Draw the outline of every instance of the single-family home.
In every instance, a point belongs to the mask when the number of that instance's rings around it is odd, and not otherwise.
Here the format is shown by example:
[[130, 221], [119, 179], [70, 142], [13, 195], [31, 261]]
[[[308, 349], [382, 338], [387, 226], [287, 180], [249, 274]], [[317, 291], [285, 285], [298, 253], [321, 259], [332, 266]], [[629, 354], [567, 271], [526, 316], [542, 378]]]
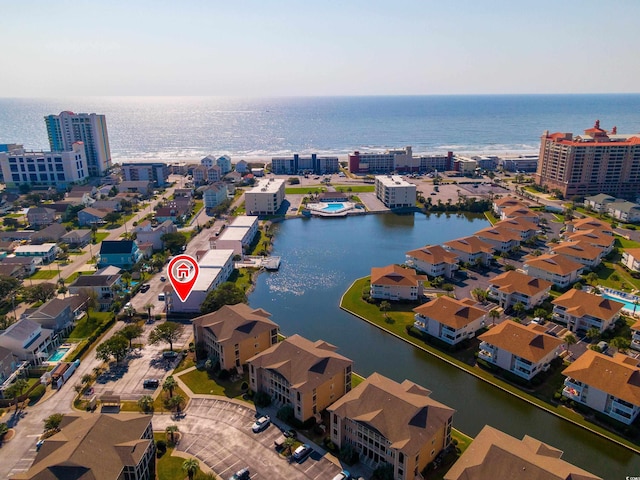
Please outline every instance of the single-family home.
[[488, 266], [493, 258], [494, 249], [493, 245], [474, 236], [470, 236], [446, 242], [442, 245], [445, 249], [456, 255], [461, 263], [467, 263], [473, 265], [483, 265]]
[[202, 190], [204, 206], [206, 209], [210, 209], [214, 208], [222, 203], [228, 199], [228, 191], [227, 187], [225, 183], [215, 183], [206, 187]]
[[250, 388], [256, 392], [265, 392], [270, 395], [272, 402], [276, 407], [291, 406], [296, 419], [303, 422], [319, 413], [351, 390], [351, 381], [353, 361], [337, 353], [338, 348], [322, 340], [313, 342], [297, 334], [289, 337], [249, 359]]
[[241, 160], [236, 163], [235, 167], [235, 171], [241, 174], [244, 174], [248, 172], [248, 164], [245, 160]]
[[624, 200], [617, 200], [613, 202], [606, 204], [606, 212], [612, 217], [623, 222], [632, 223], [637, 223], [640, 219], [640, 205]]
[[489, 227], [476, 232], [474, 235], [484, 242], [491, 244], [496, 252], [508, 252], [519, 246], [521, 241], [521, 236], [518, 232], [502, 227]]
[[623, 303], [579, 290], [575, 289], [571, 289], [551, 302], [554, 306], [553, 311], [553, 320], [566, 324], [568, 329], [573, 332], [585, 332], [592, 328], [596, 328], [601, 333], [608, 329], [613, 327], [616, 321], [620, 316], [621, 312], [624, 307]]
[[582, 264], [566, 257], [562, 255], [554, 254], [542, 254], [544, 255], [527, 257], [523, 265], [523, 270], [526, 274], [549, 281], [561, 288], [567, 287], [578, 280], [584, 268]]
[[234, 170], [234, 171], [227, 173], [223, 178], [225, 182], [232, 184], [239, 184], [241, 183], [243, 179], [242, 177], [242, 173], [239, 172]]
[[569, 241], [583, 241], [593, 246], [598, 247], [603, 249], [603, 257], [609, 254], [613, 250], [615, 243], [615, 237], [605, 232], [594, 230], [582, 230], [584, 231], [572, 232], [564, 237]]
[[584, 202], [584, 206], [593, 210], [599, 213], [603, 213], [606, 212], [607, 204], [612, 203], [616, 201], [615, 197], [610, 196], [605, 194], [596, 194], [598, 195], [589, 196], [585, 197]]
[[415, 301], [422, 297], [423, 293], [423, 284], [427, 279], [426, 275], [418, 275], [414, 269], [406, 268], [396, 265], [389, 265], [384, 267], [373, 267], [371, 271], [370, 294], [371, 298], [396, 301], [405, 300]]
[[91, 292], [95, 292], [96, 299], [101, 310], [108, 310], [113, 302], [114, 296], [114, 291], [122, 287], [120, 271], [118, 267], [110, 266], [97, 271], [94, 275], [79, 275], [69, 287], [69, 293], [75, 295], [83, 295], [88, 296]]
[[38, 229], [44, 226], [50, 225], [55, 222], [56, 218], [56, 212], [54, 209], [43, 207], [31, 207], [27, 212], [27, 218], [31, 228]]
[[125, 270], [129, 270], [140, 260], [142, 256], [135, 241], [131, 240], [104, 240], [101, 244], [97, 268], [101, 268], [112, 265]]
[[551, 362], [562, 352], [563, 340], [545, 333], [547, 328], [532, 322], [527, 326], [508, 320], [495, 326], [478, 337], [481, 342], [478, 358], [521, 377], [529, 381], [540, 372], [548, 370]]
[[588, 349], [562, 372], [566, 377], [562, 393], [566, 398], [582, 404], [625, 424], [629, 425], [634, 422], [640, 412], [640, 368], [638, 364], [638, 360], [623, 354], [616, 353], [613, 357]]
[[413, 309], [415, 313], [414, 328], [441, 340], [449, 344], [454, 345], [468, 338], [474, 337], [477, 331], [485, 326], [487, 312], [475, 306], [475, 302], [470, 299], [459, 300], [446, 296], [442, 296]]
[[174, 198], [178, 198], [183, 197], [189, 199], [193, 198], [193, 189], [191, 188], [176, 188], [174, 191]]
[[13, 476], [13, 480], [64, 479], [80, 478], [124, 480], [147, 480], [156, 478], [156, 453], [151, 416], [138, 414], [122, 415], [75, 413], [65, 413], [59, 426], [60, 431], [46, 440], [38, 450], [32, 465], [28, 470]]
[[58, 339], [53, 330], [44, 328], [38, 323], [25, 318], [19, 320], [8, 327], [0, 335], [0, 346], [9, 349], [20, 361], [27, 361], [35, 365], [39, 365], [49, 357], [49, 353], [58, 346]]
[[592, 270], [600, 264], [604, 255], [604, 249], [593, 245], [583, 240], [581, 241], [569, 241], [561, 242], [551, 246], [551, 254], [559, 254], [579, 263]]
[[117, 198], [113, 198], [106, 200], [98, 200], [94, 201], [91, 205], [92, 208], [105, 211], [120, 211], [122, 208], [121, 204], [121, 200]]
[[185, 221], [191, 212], [192, 203], [189, 199], [182, 198], [165, 203], [163, 207], [158, 208], [155, 213], [156, 220], [160, 223], [164, 222], [168, 220], [174, 223], [181, 223]]
[[552, 446], [527, 435], [520, 440], [490, 426], [485, 425], [472, 442], [444, 476], [444, 480], [499, 480], [503, 479], [552, 480], [603, 480], [598, 477], [561, 459], [563, 452]]
[[117, 187], [119, 192], [130, 193], [138, 193], [141, 195], [146, 196], [150, 194], [153, 190], [153, 183], [149, 181], [145, 180], [138, 180], [136, 181], [122, 181]]
[[6, 277], [10, 277], [19, 279], [24, 277], [24, 270], [22, 266], [13, 264], [9, 264], [5, 265], [0, 263], [0, 276]]
[[534, 237], [539, 229], [538, 225], [522, 217], [516, 217], [514, 218], [509, 218], [496, 223], [493, 228], [504, 228], [516, 232], [520, 235], [521, 241], [526, 241]]
[[489, 280], [489, 285], [488, 292], [489, 296], [495, 298], [500, 306], [505, 310], [520, 302], [527, 310], [532, 309], [541, 303], [549, 296], [552, 285], [551, 282], [527, 275], [517, 271], [508, 271]]
[[96, 225], [97, 226], [106, 224], [105, 217], [111, 212], [104, 210], [99, 210], [91, 207], [87, 207], [77, 213], [79, 227]]
[[85, 308], [87, 301], [87, 296], [82, 294], [68, 296], [62, 299], [58, 298], [54, 298], [48, 301], [29, 314], [26, 318], [35, 322], [47, 329], [53, 330], [56, 334], [60, 333], [64, 336], [70, 332], [74, 325], [77, 317], [81, 311]]
[[17, 278], [24, 278], [29, 276], [33, 274], [40, 265], [42, 265], [42, 259], [38, 257], [19, 257], [14, 255], [10, 255], [0, 260], [0, 265], [9, 265], [16, 266], [20, 267], [21, 271], [17, 274]]
[[62, 237], [67, 233], [65, 226], [59, 223], [53, 223], [40, 230], [34, 233], [31, 238], [31, 244], [40, 244], [48, 242], [54, 243], [58, 243]]
[[422, 471], [445, 449], [451, 444], [452, 419], [455, 411], [430, 397], [431, 391], [409, 380], [399, 383], [374, 372], [363, 382], [327, 408], [331, 423], [331, 441], [340, 449], [348, 445], [360, 454], [360, 459], [365, 461], [374, 468], [380, 465], [389, 464], [393, 467], [393, 478], [400, 480], [415, 480], [417, 474]]
[[161, 250], [165, 247], [162, 238], [165, 234], [171, 233], [175, 233], [178, 231], [176, 226], [172, 221], [168, 220], [165, 221], [155, 227], [147, 220], [137, 225], [133, 230], [136, 234], [136, 238], [139, 243], [151, 243], [153, 246], [153, 250]]
[[45, 243], [40, 245], [22, 245], [15, 248], [14, 253], [17, 257], [35, 257], [41, 259], [43, 264], [48, 264], [54, 261], [58, 252], [58, 246], [54, 243]]
[[77, 229], [66, 233], [61, 237], [60, 241], [67, 244], [72, 248], [81, 248], [87, 245], [91, 241], [92, 237], [92, 231], [88, 229]]
[[406, 252], [406, 264], [432, 277], [440, 277], [451, 278], [458, 268], [458, 263], [459, 259], [457, 255], [439, 245], [431, 245]]
[[240, 369], [249, 359], [265, 350], [278, 342], [278, 325], [270, 319], [271, 314], [262, 309], [255, 309], [245, 304], [241, 303], [234, 305], [224, 305], [217, 311], [195, 318], [193, 324], [195, 343], [203, 346], [206, 350], [209, 358], [219, 361], [221, 369], [230, 370], [236, 368]]

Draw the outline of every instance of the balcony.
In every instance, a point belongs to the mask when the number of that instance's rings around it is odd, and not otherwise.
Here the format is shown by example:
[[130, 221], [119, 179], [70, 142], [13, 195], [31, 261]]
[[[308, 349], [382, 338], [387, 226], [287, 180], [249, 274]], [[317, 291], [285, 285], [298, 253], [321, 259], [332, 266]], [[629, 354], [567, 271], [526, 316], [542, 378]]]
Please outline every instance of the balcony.
[[584, 387], [580, 382], [576, 382], [571, 377], [567, 377], [564, 382], [565, 387], [562, 392], [564, 396], [573, 400], [581, 401], [581, 399]]
[[489, 350], [480, 349], [478, 354], [478, 358], [490, 363], [495, 363], [495, 361], [494, 352], [493, 352]]

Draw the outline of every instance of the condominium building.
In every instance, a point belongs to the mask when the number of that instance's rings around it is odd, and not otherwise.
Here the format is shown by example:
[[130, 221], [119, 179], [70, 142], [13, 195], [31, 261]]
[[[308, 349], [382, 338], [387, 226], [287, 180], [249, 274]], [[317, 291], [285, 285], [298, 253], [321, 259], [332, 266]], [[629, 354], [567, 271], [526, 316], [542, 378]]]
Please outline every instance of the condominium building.
[[585, 130], [583, 135], [574, 135], [570, 133], [550, 133], [546, 130], [541, 138], [539, 165], [535, 176], [537, 184], [552, 190], [557, 189], [566, 197], [577, 195], [591, 195], [602, 193], [625, 197], [635, 197], [640, 191], [640, 134], [618, 134], [615, 126], [610, 132], [601, 128], [598, 120], [593, 128]]
[[309, 156], [302, 156], [295, 154], [290, 157], [273, 157], [271, 170], [275, 174], [299, 174], [305, 172], [318, 174], [337, 173], [339, 170], [339, 161], [338, 157], [320, 156], [314, 153]]
[[161, 187], [165, 186], [167, 183], [169, 173], [169, 169], [167, 163], [157, 162], [152, 163], [124, 163], [122, 166], [122, 173], [124, 181], [147, 181], [152, 183], [156, 186]]
[[404, 149], [394, 150], [388, 150], [382, 153], [364, 153], [356, 151], [349, 156], [349, 171], [352, 173], [389, 173], [394, 171], [409, 170], [417, 170], [418, 162], [414, 158], [412, 152], [412, 147], [408, 146]]
[[586, 332], [594, 327], [601, 333], [608, 329], [613, 328], [616, 321], [620, 316], [622, 310], [625, 306], [623, 303], [579, 290], [571, 289], [551, 302], [554, 306], [553, 311], [553, 317], [555, 321], [566, 324], [568, 329], [572, 332]]
[[401, 176], [394, 175], [382, 176], [375, 176], [375, 190], [377, 198], [383, 202], [386, 207], [391, 208], [415, 207], [416, 203], [417, 188], [416, 185], [408, 182]]
[[337, 347], [321, 340], [313, 342], [298, 335], [293, 335], [248, 360], [250, 371], [250, 388], [255, 392], [261, 391], [269, 394], [273, 403], [277, 406], [291, 406], [296, 419], [304, 421], [318, 414], [345, 394], [351, 390], [352, 360], [336, 353]]
[[500, 307], [507, 309], [520, 302], [528, 311], [541, 303], [549, 296], [552, 284], [547, 281], [527, 275], [517, 271], [508, 271], [489, 280], [489, 286], [488, 291], [489, 295], [497, 300]]
[[446, 296], [442, 296], [413, 309], [415, 313], [414, 328], [439, 339], [451, 345], [455, 345], [469, 338], [473, 338], [478, 330], [486, 326], [486, 311], [474, 306], [476, 302], [468, 298], [460, 300]]
[[49, 115], [45, 117], [45, 121], [51, 150], [55, 152], [72, 150], [72, 145], [76, 142], [84, 142], [85, 156], [88, 167], [89, 176], [100, 176], [111, 167], [111, 155], [105, 116], [93, 113], [89, 114], [83, 113], [77, 114], [65, 110], [58, 115]]
[[331, 441], [340, 449], [348, 445], [360, 454], [360, 459], [374, 466], [389, 464], [393, 466], [393, 478], [400, 480], [420, 478], [420, 474], [435, 457], [451, 443], [452, 421], [454, 410], [432, 399], [429, 390], [408, 380], [398, 383], [377, 373], [374, 373], [364, 381], [328, 408], [331, 422]]
[[272, 215], [277, 212], [285, 198], [285, 180], [281, 179], [270, 178], [259, 181], [250, 191], [245, 192], [245, 208], [247, 213], [251, 215]]
[[33, 187], [59, 187], [64, 188], [73, 183], [84, 181], [89, 175], [83, 142], [76, 142], [71, 145], [68, 151], [58, 151], [50, 152], [28, 151], [21, 149], [15, 149], [8, 152], [0, 152], [0, 166], [7, 188], [16, 188], [22, 184], [27, 184]]
[[528, 275], [549, 281], [562, 289], [577, 281], [584, 268], [582, 264], [558, 254], [544, 254], [539, 256], [527, 257], [523, 266], [523, 271]]
[[384, 267], [373, 267], [371, 270], [371, 279], [370, 294], [372, 298], [397, 301], [402, 300], [418, 300], [423, 294], [423, 285], [427, 278], [425, 275], [418, 275], [414, 269], [406, 268], [396, 265], [389, 265]]

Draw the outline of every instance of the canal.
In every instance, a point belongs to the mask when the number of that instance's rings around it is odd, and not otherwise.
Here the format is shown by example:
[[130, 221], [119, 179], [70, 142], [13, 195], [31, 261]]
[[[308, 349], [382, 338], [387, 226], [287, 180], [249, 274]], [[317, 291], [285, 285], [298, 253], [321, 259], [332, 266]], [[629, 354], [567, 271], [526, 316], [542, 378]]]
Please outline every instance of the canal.
[[399, 382], [409, 379], [431, 390], [433, 398], [455, 409], [454, 427], [474, 437], [486, 423], [519, 438], [527, 434], [564, 451], [564, 459], [606, 479], [623, 479], [627, 476], [640, 476], [640, 456], [528, 404], [483, 382], [456, 368], [395, 338], [341, 310], [339, 306], [340, 297], [355, 279], [369, 275], [371, 267], [404, 262], [406, 251], [428, 244], [439, 243], [471, 234], [489, 224], [483, 217], [451, 214], [425, 216], [419, 213], [406, 215], [383, 214], [330, 219], [317, 218], [288, 220], [275, 225], [274, 254], [282, 257], [280, 271], [261, 274], [249, 299], [250, 305], [268, 310], [285, 335], [299, 334], [311, 340], [323, 339], [339, 347], [338, 352], [354, 360], [354, 370], [365, 376], [377, 371]]

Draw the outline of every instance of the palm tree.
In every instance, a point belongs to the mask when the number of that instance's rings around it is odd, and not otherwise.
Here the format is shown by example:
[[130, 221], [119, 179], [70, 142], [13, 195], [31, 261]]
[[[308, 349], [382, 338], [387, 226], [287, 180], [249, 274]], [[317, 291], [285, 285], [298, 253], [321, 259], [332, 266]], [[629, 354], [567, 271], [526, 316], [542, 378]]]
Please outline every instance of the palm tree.
[[175, 445], [175, 435], [179, 430], [177, 425], [170, 425], [168, 426], [167, 426], [165, 431], [170, 437], [170, 442]]
[[184, 461], [182, 465], [182, 469], [187, 473], [189, 480], [193, 480], [195, 473], [198, 471], [199, 467], [199, 461], [194, 458], [189, 458]]
[[148, 316], [148, 320], [152, 319], [151, 318], [151, 313], [155, 305], [149, 302], [142, 307], [146, 310], [147, 310]]
[[577, 339], [576, 338], [573, 334], [569, 333], [564, 337], [564, 342], [566, 345], [569, 356], [571, 356], [570, 346], [575, 344], [577, 343]]
[[519, 316], [524, 312], [526, 308], [522, 302], [518, 302], [512, 307], [514, 312]]
[[588, 329], [585, 336], [591, 340], [595, 340], [599, 338], [600, 334], [599, 328], [593, 327], [589, 329]]
[[176, 380], [175, 380], [173, 376], [168, 376], [164, 382], [162, 387], [164, 391], [168, 391], [169, 393], [169, 398], [173, 397], [173, 392], [174, 390], [177, 386], [178, 385]]
[[385, 318], [388, 318], [388, 316], [387, 312], [390, 310], [391, 306], [389, 302], [387, 301], [382, 301], [380, 304], [379, 308], [384, 314]]
[[152, 396], [150, 395], [144, 395], [139, 399], [137, 403], [142, 412], [147, 413], [153, 411], [153, 405], [154, 401]]
[[5, 394], [14, 400], [16, 407], [16, 413], [19, 408], [19, 403], [17, 400], [18, 397], [21, 396], [24, 391], [28, 386], [27, 380], [19, 378], [12, 384], [7, 388]]
[[180, 394], [177, 394], [171, 397], [170, 397], [167, 403], [168, 408], [173, 411], [174, 409], [176, 414], [179, 414], [185, 402], [185, 398]]
[[496, 309], [494, 309], [489, 312], [489, 316], [491, 317], [492, 321], [492, 325], [495, 325], [495, 321], [500, 317], [500, 314], [498, 310]]

